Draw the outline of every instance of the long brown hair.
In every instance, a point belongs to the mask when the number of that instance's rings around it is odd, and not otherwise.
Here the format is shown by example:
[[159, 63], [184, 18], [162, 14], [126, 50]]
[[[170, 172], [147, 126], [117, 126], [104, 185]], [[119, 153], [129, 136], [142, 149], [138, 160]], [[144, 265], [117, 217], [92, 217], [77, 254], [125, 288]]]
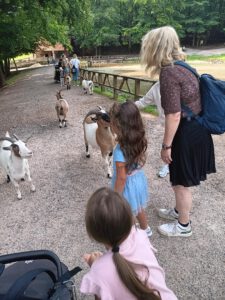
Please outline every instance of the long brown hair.
[[147, 149], [147, 141], [145, 135], [145, 131], [141, 116], [139, 111], [136, 105], [132, 101], [128, 101], [122, 104], [114, 103], [110, 111], [110, 116], [112, 124], [118, 129], [117, 136], [117, 140], [126, 159], [126, 165], [128, 173], [138, 166], [141, 167], [145, 164], [146, 158], [145, 153]]
[[[128, 202], [118, 193], [108, 188], [103, 187], [94, 192], [88, 201], [85, 218], [87, 231], [90, 237], [99, 242], [114, 248], [118, 247], [128, 236], [131, 230], [133, 223], [133, 216]], [[149, 288], [146, 283], [141, 281], [135, 271], [135, 267], [137, 265], [126, 260], [119, 252], [113, 252], [113, 260], [120, 278], [123, 283], [133, 295], [137, 297], [138, 300], [160, 300], [161, 298], [158, 291]]]

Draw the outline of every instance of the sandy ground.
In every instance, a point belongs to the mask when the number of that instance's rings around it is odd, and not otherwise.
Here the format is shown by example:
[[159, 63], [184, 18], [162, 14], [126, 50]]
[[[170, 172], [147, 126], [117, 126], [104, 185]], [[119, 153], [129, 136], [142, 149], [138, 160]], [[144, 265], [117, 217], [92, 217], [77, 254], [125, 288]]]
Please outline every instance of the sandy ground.
[[[0, 205], [1, 209], [0, 228], [0, 254], [37, 249], [51, 249], [71, 268], [76, 265], [80, 265], [84, 270], [75, 280], [78, 287], [82, 275], [87, 269], [82, 260], [83, 253], [95, 250], [102, 250], [102, 247], [89, 240], [86, 233], [84, 223], [84, 213], [87, 200], [94, 190], [102, 186], [109, 186], [109, 181], [106, 177], [106, 171], [99, 152], [95, 152], [89, 160], [85, 157], [82, 128], [82, 120], [87, 111], [97, 105], [103, 105], [107, 110], [112, 104], [112, 100], [98, 95], [89, 96], [83, 95], [80, 87], [74, 87], [69, 91], [62, 92], [70, 105], [67, 128], [59, 129], [54, 107], [55, 103], [55, 95], [58, 85], [53, 82], [53, 66], [29, 71], [26, 76], [14, 85], [0, 90], [0, 136], [4, 135], [7, 130], [23, 139], [31, 136], [28, 143], [29, 148], [33, 150], [34, 154], [30, 161], [30, 167], [33, 179], [37, 189], [36, 193], [30, 193], [28, 183], [21, 183], [23, 200], [18, 201], [12, 185], [6, 183], [6, 176], [0, 170]], [[225, 143], [225, 136], [214, 136], [217, 169], [217, 173], [208, 177], [207, 182], [202, 183], [200, 187], [193, 189], [194, 200], [192, 217], [193, 231], [193, 236], [187, 239], [177, 238], [162, 238], [157, 232], [157, 226], [164, 222], [157, 217], [156, 209], [162, 207], [170, 207], [174, 205], [174, 198], [170, 186], [168, 178], [160, 179], [155, 176], [161, 163], [159, 156], [163, 130], [157, 118], [143, 115], [145, 121], [148, 141], [148, 158], [145, 169], [148, 178], [151, 197], [147, 212], [153, 232], [152, 243], [158, 250], [157, 258], [165, 270], [167, 284], [176, 294], [180, 300], [225, 300], [225, 294], [225, 219], [224, 215], [225, 209], [225, 185], [224, 181], [225, 167], [224, 149]]]

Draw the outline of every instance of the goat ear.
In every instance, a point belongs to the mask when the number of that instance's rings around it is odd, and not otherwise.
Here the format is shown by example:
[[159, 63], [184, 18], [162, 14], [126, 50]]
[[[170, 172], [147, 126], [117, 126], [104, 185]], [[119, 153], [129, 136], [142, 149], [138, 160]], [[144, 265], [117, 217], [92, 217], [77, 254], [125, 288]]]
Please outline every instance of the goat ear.
[[11, 150], [11, 148], [9, 147], [4, 147], [1, 149], [6, 150]]

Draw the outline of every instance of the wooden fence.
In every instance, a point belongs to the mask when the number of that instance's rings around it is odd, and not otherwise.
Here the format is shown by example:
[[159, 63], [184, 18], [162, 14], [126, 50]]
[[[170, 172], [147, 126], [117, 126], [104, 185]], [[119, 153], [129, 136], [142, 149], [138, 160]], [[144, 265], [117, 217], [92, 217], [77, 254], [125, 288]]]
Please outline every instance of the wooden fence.
[[87, 69], [81, 68], [80, 71], [80, 85], [83, 79], [92, 80], [94, 84], [101, 87], [101, 91], [104, 91], [105, 87], [111, 89], [113, 93], [113, 98], [116, 99], [119, 93], [124, 93], [130, 95], [135, 99], [139, 98], [145, 95], [150, 88], [156, 81], [134, 77], [124, 76], [117, 74], [106, 73], [101, 71]]

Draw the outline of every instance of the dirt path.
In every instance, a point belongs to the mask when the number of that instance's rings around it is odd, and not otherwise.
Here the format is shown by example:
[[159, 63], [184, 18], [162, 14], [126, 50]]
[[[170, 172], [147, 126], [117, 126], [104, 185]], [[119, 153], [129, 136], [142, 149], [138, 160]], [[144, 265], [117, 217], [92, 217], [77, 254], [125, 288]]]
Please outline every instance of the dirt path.
[[[34, 155], [30, 162], [30, 167], [37, 191], [33, 195], [29, 191], [29, 187], [26, 182], [22, 184], [22, 191], [23, 199], [19, 201], [11, 184], [7, 184], [5, 176], [0, 170], [0, 205], [1, 209], [0, 228], [0, 254], [35, 249], [50, 249], [56, 252], [63, 261], [70, 267], [78, 265], [86, 269], [81, 258], [85, 251], [102, 250], [100, 246], [88, 240], [84, 225], [84, 212], [87, 199], [96, 188], [109, 185], [105, 170], [102, 164], [100, 153], [94, 153], [91, 159], [85, 159], [83, 140], [82, 120], [86, 112], [97, 105], [101, 105], [108, 109], [112, 103], [109, 99], [97, 95], [89, 96], [84, 96], [80, 87], [74, 87], [69, 91], [63, 93], [70, 106], [68, 128], [59, 129], [54, 107], [55, 101], [55, 94], [58, 87], [53, 81], [53, 67], [46, 67], [31, 71], [21, 80], [14, 85], [0, 91], [0, 136], [4, 135], [7, 130], [18, 135], [22, 140], [32, 135], [27, 145], [34, 151]], [[163, 130], [157, 119], [150, 117], [144, 117], [147, 129], [147, 136], [149, 141], [148, 158], [145, 170], [149, 180], [151, 196], [151, 203], [147, 210], [154, 233], [151, 241], [158, 250], [157, 256], [166, 273], [167, 285], [172, 288], [180, 300], [225, 300], [225, 275], [224, 271], [225, 253], [225, 219], [224, 215], [225, 209], [225, 184], [224, 180], [225, 168], [224, 148], [225, 144], [225, 135], [214, 137], [218, 173], [212, 176], [198, 188], [193, 189], [194, 197], [192, 220], [194, 233], [192, 237], [185, 239], [161, 238], [156, 230], [157, 226], [163, 222], [156, 216], [156, 208], [163, 207], [169, 207], [174, 204], [173, 198], [168, 179], [158, 179], [155, 174], [161, 164], [159, 154]], [[79, 285], [81, 276], [76, 279]]]

